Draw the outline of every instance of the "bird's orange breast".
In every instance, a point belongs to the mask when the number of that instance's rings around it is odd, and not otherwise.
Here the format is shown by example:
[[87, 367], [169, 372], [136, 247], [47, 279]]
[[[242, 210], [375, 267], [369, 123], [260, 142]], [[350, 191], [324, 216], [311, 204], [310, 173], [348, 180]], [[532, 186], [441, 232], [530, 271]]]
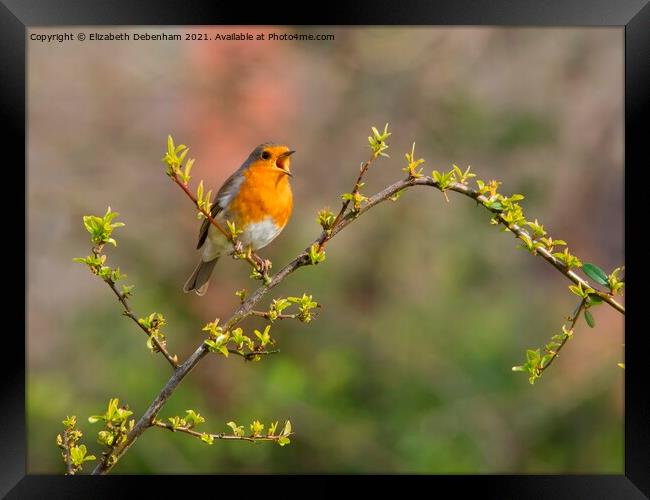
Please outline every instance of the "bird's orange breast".
[[284, 227], [288, 221], [293, 207], [292, 192], [287, 175], [270, 168], [252, 166], [243, 173], [245, 178], [240, 187], [239, 191], [232, 201], [229, 210], [238, 220], [238, 225], [245, 225], [249, 223], [259, 222], [270, 216], [278, 227]]

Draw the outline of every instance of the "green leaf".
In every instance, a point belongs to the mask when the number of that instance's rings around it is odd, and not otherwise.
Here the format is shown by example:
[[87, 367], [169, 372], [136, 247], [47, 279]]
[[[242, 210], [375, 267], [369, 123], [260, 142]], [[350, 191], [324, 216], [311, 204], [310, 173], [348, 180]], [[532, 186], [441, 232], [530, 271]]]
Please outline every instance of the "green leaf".
[[544, 367], [553, 359], [554, 355], [549, 353], [542, 357], [540, 364], [540, 367]]
[[231, 338], [233, 343], [238, 346], [238, 349], [241, 349], [246, 341], [248, 337], [243, 334], [243, 330], [241, 328], [237, 328], [231, 331]]
[[73, 428], [76, 424], [76, 416], [72, 415], [74, 416], [68, 416], [62, 421], [63, 425], [67, 427], [68, 428]]
[[398, 191], [393, 195], [389, 197], [389, 200], [394, 202], [398, 200], [406, 190], [407, 189], [402, 189]]
[[173, 155], [175, 149], [173, 140], [171, 135], [168, 135], [167, 142], [168, 153], [171, 155]]
[[373, 135], [368, 137], [368, 140], [375, 157], [380, 156], [389, 156], [382, 152], [389, 147], [385, 142], [386, 140], [391, 134], [388, 130], [388, 124], [386, 124], [383, 133], [379, 132], [375, 126], [371, 127], [372, 133]]
[[319, 251], [319, 247], [318, 243], [314, 243], [310, 248], [308, 256], [312, 265], [316, 265], [321, 262], [325, 261], [325, 250], [321, 249]]
[[109, 431], [103, 430], [98, 433], [98, 437], [97, 440], [99, 444], [106, 446], [110, 446], [113, 444], [115, 436]]
[[607, 286], [609, 284], [608, 277], [604, 271], [600, 268], [594, 264], [589, 263], [585, 263], [582, 268], [585, 274], [590, 278], [599, 284]]
[[540, 351], [539, 349], [535, 350], [528, 349], [526, 353], [528, 362], [536, 365], [540, 358]]
[[582, 288], [582, 283], [580, 283], [576, 286], [571, 284], [568, 288], [569, 288], [571, 292], [584, 299], [588, 298], [589, 294], [593, 293], [595, 290], [589, 287], [585, 289]]
[[197, 202], [200, 208], [203, 204], [203, 191], [204, 193], [203, 181], [201, 180], [198, 186], [197, 191]]
[[253, 437], [257, 437], [261, 435], [265, 427], [265, 425], [258, 420], [254, 420], [250, 425], [251, 430], [252, 434]]
[[600, 304], [604, 302], [602, 298], [600, 296], [592, 294], [589, 295], [589, 300], [591, 304], [595, 305]]
[[[417, 169], [418, 166], [425, 162], [425, 160], [421, 158], [419, 159], [415, 159], [415, 152], [414, 154], [415, 146], [415, 141], [412, 146], [411, 154], [407, 153], [406, 152], [405, 156], [409, 164], [401, 170], [409, 174], [409, 178], [417, 178], [422, 177], [422, 169]], [[461, 171], [454, 164], [454, 170], [458, 169], [459, 175], [463, 176]]]
[[[178, 158], [178, 165], [180, 166], [183, 162], [186, 156], [189, 151], [189, 148], [186, 148], [182, 150], [182, 152]], [[181, 147], [179, 146], [180, 147], [176, 149], [178, 149]]]
[[608, 285], [610, 290], [613, 294], [620, 293], [622, 294], [622, 289], [625, 285], [624, 280], [619, 279], [619, 275], [624, 269], [624, 267], [618, 267], [612, 271], [612, 272], [608, 277]]
[[91, 216], [83, 216], [83, 222], [85, 227], [90, 234], [94, 234], [102, 225], [103, 223], [102, 219], [96, 216], [89, 215]]
[[280, 437], [277, 441], [277, 444], [280, 446], [284, 446], [290, 443], [290, 439], [286, 437], [282, 436], [284, 437]]
[[255, 328], [254, 333], [259, 339], [262, 347], [266, 346], [267, 344], [271, 342], [270, 334], [269, 333], [271, 326], [267, 325], [265, 328], [263, 333], [256, 329]]
[[81, 465], [86, 454], [86, 448], [84, 444], [79, 446], [75, 446], [70, 449], [70, 457], [72, 464], [76, 466]]
[[323, 209], [318, 212], [318, 221], [321, 226], [324, 230], [330, 230], [335, 219], [335, 215], [328, 209]]
[[107, 408], [107, 411], [105, 415], [106, 419], [108, 420], [112, 419], [114, 415], [117, 410], [119, 402], [119, 398], [111, 398], [109, 401]]
[[233, 434], [238, 437], [240, 437], [244, 436], [244, 427], [242, 426], [237, 426], [237, 424], [233, 421], [229, 421], [226, 425], [230, 427], [233, 431]]
[[189, 180], [190, 178], [190, 173], [193, 166], [195, 160], [193, 159], [188, 159], [188, 161], [186, 162], [184, 174], [186, 179]]
[[186, 411], [186, 415], [185, 419], [191, 427], [198, 425], [205, 422], [205, 418], [198, 413], [191, 409], [187, 410]]
[[212, 445], [214, 442], [214, 438], [212, 435], [205, 433], [204, 432], [201, 436], [201, 440], [206, 443], [210, 445]]
[[172, 427], [172, 430], [175, 431], [179, 428], [182, 427], [186, 427], [187, 423], [186, 421], [178, 416], [173, 416], [175, 417], [169, 417], [168, 420], [169, 420]]
[[594, 328], [595, 326], [595, 321], [590, 311], [586, 310], [584, 312], [584, 316], [587, 323], [590, 328]]
[[226, 224], [230, 232], [233, 239], [237, 237], [239, 234], [243, 233], [243, 229], [237, 229], [235, 222], [229, 221], [231, 220], [226, 220]]

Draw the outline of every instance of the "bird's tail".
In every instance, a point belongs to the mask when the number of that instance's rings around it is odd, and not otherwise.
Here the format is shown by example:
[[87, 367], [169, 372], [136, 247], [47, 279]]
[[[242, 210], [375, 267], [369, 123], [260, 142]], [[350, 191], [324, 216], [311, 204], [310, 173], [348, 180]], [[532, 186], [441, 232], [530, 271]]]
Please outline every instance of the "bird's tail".
[[219, 258], [218, 257], [208, 262], [200, 261], [199, 263], [184, 286], [183, 291], [187, 293], [194, 290], [197, 295], [202, 296], [206, 293], [209, 285], [209, 281], [216, 263]]

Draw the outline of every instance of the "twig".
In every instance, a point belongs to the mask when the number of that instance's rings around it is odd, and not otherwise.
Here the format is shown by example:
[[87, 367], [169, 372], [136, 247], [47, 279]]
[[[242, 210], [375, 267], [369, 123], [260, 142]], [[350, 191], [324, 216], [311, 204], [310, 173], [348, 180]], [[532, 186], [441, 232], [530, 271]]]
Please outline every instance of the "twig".
[[[361, 186], [361, 182], [364, 176], [368, 170], [370, 166], [379, 156], [373, 153], [373, 155], [361, 166], [359, 174], [355, 182], [353, 189], [351, 193], [353, 196], [358, 193]], [[340, 210], [331, 226], [335, 227], [343, 216], [351, 200], [346, 198], [343, 202]], [[321, 243], [321, 247], [323, 246]]]
[[247, 353], [242, 353], [237, 350], [233, 349], [228, 349], [229, 353], [243, 357], [245, 360], [249, 361], [259, 355], [270, 355], [280, 353], [279, 349], [268, 351], [254, 351]]
[[[276, 315], [276, 319], [282, 319], [280, 320], [289, 319], [294, 319], [298, 318], [299, 314], [283, 314], [281, 313]], [[265, 318], [265, 319], [269, 319], [271, 315], [267, 312], [263, 311], [258, 311], [254, 310], [249, 313], [252, 315]]]
[[[565, 334], [563, 339], [558, 347], [551, 354], [552, 356], [546, 364], [538, 367], [538, 376], [540, 376], [553, 362], [559, 355], [560, 350], [562, 349], [568, 340], [571, 336]], [[572, 332], [579, 317], [586, 304], [586, 299], [583, 299], [578, 306], [576, 310], [574, 315], [569, 319], [570, 322], [569, 331]]]
[[251, 442], [264, 441], [277, 441], [283, 437], [288, 437], [291, 433], [284, 436], [279, 435], [275, 436], [258, 436], [254, 437], [250, 436], [243, 436], [227, 435], [224, 433], [215, 434], [209, 433], [203, 433], [193, 430], [188, 427], [175, 427], [159, 420], [154, 420], [150, 426], [167, 429], [173, 432], [181, 432], [200, 439], [206, 434], [214, 439], [224, 440], [247, 441]]
[[[139, 328], [143, 330], [147, 336], [151, 338], [152, 342], [155, 346], [156, 350], [160, 352], [174, 369], [178, 368], [177, 356], [172, 357], [166, 349], [150, 331], [149, 329], [140, 323], [130, 307], [125, 296], [117, 288], [114, 281], [109, 277], [104, 279], [105, 282], [115, 294], [122, 305], [124, 310], [123, 315], [130, 318], [132, 320], [137, 324]], [[95, 256], [100, 256], [101, 248], [95, 247], [92, 250]]]
[[[256, 289], [238, 308], [224, 324], [223, 330], [228, 331], [245, 318], [253, 313], [253, 307], [272, 289], [299, 268], [309, 264], [309, 249], [315, 244], [321, 246], [362, 215], [378, 204], [388, 199], [398, 192], [414, 186], [431, 186], [443, 191], [432, 177], [425, 176], [405, 179], [396, 182], [369, 198], [358, 211], [344, 213], [343, 207], [339, 219], [328, 231], [324, 231], [296, 257], [271, 277], [268, 282]], [[175, 372], [127, 436], [126, 440], [115, 452], [115, 460], [109, 465], [99, 464], [92, 474], [106, 474], [142, 433], [152, 425], [157, 414], [183, 379], [209, 351], [203, 342], [195, 351]], [[539, 248], [538, 254], [574, 283], [582, 283], [584, 287], [590, 285], [564, 266], [547, 251]], [[460, 193], [480, 202], [487, 202], [486, 198], [476, 191], [460, 183], [453, 183], [444, 189]], [[599, 295], [604, 301], [624, 315], [625, 309], [607, 294]], [[499, 216], [499, 221], [517, 235], [523, 231], [519, 227], [510, 226]], [[361, 171], [356, 186], [368, 168], [371, 159]], [[498, 211], [484, 207], [498, 215]], [[349, 204], [344, 203], [346, 209]]]
[[75, 473], [74, 469], [72, 465], [70, 448], [68, 438], [68, 433], [66, 429], [63, 434], [63, 442], [65, 453], [65, 459], [66, 463], [67, 475], [74, 475]]

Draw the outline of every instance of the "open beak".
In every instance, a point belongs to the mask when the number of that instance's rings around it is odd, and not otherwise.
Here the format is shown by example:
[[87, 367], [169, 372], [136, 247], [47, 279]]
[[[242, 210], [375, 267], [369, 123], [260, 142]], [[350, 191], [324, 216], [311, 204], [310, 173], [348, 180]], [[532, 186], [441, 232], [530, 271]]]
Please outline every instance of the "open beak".
[[280, 170], [290, 177], [293, 177], [291, 173], [286, 167], [285, 169], [285, 158], [287, 158], [296, 152], [294, 150], [290, 150], [288, 151], [283, 153], [279, 155], [278, 160], [276, 164], [279, 170]]

